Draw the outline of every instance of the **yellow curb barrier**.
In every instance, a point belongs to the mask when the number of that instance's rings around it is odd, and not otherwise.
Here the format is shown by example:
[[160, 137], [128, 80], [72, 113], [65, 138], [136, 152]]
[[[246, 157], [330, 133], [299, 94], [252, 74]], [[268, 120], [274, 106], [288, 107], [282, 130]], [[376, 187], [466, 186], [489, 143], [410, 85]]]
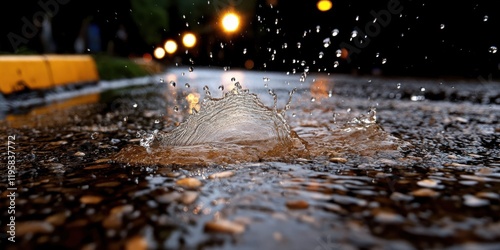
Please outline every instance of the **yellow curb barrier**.
[[6, 56], [0, 56], [0, 92], [6, 95], [21, 91], [32, 90], [45, 90], [60, 86], [72, 84], [79, 84], [97, 82], [99, 78], [95, 62], [91, 56], [87, 55], [8, 55]]

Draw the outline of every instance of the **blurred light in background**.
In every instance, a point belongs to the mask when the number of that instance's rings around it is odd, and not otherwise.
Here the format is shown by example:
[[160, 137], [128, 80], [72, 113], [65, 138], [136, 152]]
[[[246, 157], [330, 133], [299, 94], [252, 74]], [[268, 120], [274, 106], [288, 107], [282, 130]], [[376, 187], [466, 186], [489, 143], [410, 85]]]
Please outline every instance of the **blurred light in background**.
[[317, 6], [318, 10], [323, 11], [321, 12], [325, 12], [331, 9], [332, 7], [332, 2], [329, 0], [321, 0], [317, 2]]
[[239, 27], [240, 19], [240, 18], [236, 13], [232, 12], [227, 12], [222, 18], [221, 24], [224, 31], [230, 33], [237, 31]]
[[165, 50], [168, 54], [172, 54], [176, 52], [178, 47], [177, 43], [173, 40], [170, 39], [166, 41], [164, 45]]
[[156, 59], [162, 59], [165, 55], [165, 50], [163, 48], [159, 47], [157, 47], [154, 51], [154, 55]]
[[185, 47], [190, 48], [194, 47], [195, 46], [197, 41], [196, 40], [196, 36], [192, 33], [188, 33], [190, 32], [183, 34], [182, 42]]
[[142, 58], [144, 58], [142, 59], [146, 62], [150, 62], [152, 59], [152, 58], [151, 54], [147, 53], [144, 53]]

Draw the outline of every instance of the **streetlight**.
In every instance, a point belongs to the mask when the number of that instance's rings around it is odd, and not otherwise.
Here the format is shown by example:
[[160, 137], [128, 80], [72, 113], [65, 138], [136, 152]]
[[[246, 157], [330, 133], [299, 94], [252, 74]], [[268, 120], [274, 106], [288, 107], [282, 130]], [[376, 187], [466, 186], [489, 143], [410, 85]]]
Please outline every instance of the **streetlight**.
[[224, 31], [228, 33], [232, 33], [238, 30], [240, 22], [240, 18], [236, 13], [232, 12], [228, 12], [224, 14], [221, 20], [222, 27]]
[[156, 59], [163, 59], [165, 55], [165, 50], [163, 48], [159, 47], [157, 47], [154, 51], [154, 55]]
[[183, 45], [187, 48], [191, 48], [195, 46], [197, 41], [196, 36], [192, 33], [188, 32], [183, 35], [182, 41]]
[[171, 54], [175, 53], [178, 47], [177, 43], [174, 40], [170, 39], [165, 42], [164, 47], [165, 51], [169, 54]]
[[329, 0], [321, 0], [317, 2], [317, 6], [318, 10], [323, 11], [321, 12], [325, 12], [331, 9], [332, 7], [332, 2]]

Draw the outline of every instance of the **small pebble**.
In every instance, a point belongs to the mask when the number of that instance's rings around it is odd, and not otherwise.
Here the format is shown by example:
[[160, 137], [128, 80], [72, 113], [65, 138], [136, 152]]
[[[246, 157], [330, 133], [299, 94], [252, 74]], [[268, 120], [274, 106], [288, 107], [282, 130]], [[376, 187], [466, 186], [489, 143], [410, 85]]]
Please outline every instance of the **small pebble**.
[[228, 220], [223, 219], [219, 219], [219, 220], [210, 221], [205, 224], [205, 229], [206, 231], [223, 233], [235, 234], [239, 234], [244, 232], [246, 228], [242, 225]]
[[110, 164], [97, 164], [99, 165], [94, 165], [88, 166], [83, 169], [87, 170], [93, 170], [100, 169], [109, 168], [110, 166]]
[[431, 189], [427, 188], [422, 188], [417, 190], [416, 190], [410, 193], [414, 196], [419, 197], [435, 197], [439, 196], [439, 193]]
[[480, 198], [495, 199], [500, 199], [500, 195], [496, 193], [490, 192], [479, 192], [475, 195]]
[[97, 204], [101, 202], [103, 198], [99, 196], [89, 195], [85, 195], [80, 198], [80, 202], [84, 204]]
[[418, 181], [417, 184], [418, 185], [422, 187], [429, 188], [435, 188], [439, 186], [439, 182], [441, 181], [430, 179], [423, 179], [425, 180]]
[[337, 157], [333, 157], [329, 159], [330, 162], [339, 163], [346, 163], [348, 160], [345, 158]]
[[39, 233], [49, 233], [53, 232], [54, 228], [54, 226], [48, 222], [44, 221], [24, 221], [26, 222], [22, 222], [16, 223], [16, 236], [22, 236], [27, 234], [30, 233], [34, 234]]
[[391, 224], [396, 224], [404, 222], [404, 218], [400, 215], [393, 212], [383, 211], [378, 211], [374, 213], [374, 220], [380, 223]]
[[309, 203], [303, 200], [294, 200], [292, 201], [288, 201], [286, 202], [286, 206], [290, 209], [305, 209], [309, 207]]
[[183, 204], [188, 205], [194, 202], [198, 197], [198, 192], [192, 191], [185, 191], [182, 195], [180, 199], [180, 200]]
[[209, 178], [210, 179], [227, 178], [233, 176], [235, 173], [232, 171], [222, 171], [224, 172], [220, 172], [209, 175], [208, 179]]
[[471, 207], [477, 207], [489, 205], [489, 200], [481, 199], [473, 195], [468, 194], [463, 196], [465, 205]]
[[177, 181], [176, 180], [176, 184], [185, 188], [193, 189], [200, 188], [198, 187], [202, 186], [202, 182], [199, 180], [195, 178], [190, 178], [184, 178]]
[[81, 157], [85, 156], [86, 154], [83, 152], [79, 151], [75, 153], [74, 156]]
[[65, 212], [62, 212], [51, 215], [46, 218], [45, 221], [55, 226], [58, 226], [63, 225], [70, 213], [69, 211]]
[[128, 250], [144, 250], [148, 249], [148, 245], [146, 240], [144, 237], [140, 236], [134, 236], [126, 241], [125, 245], [125, 249]]
[[166, 193], [156, 196], [155, 198], [158, 203], [167, 204], [176, 201], [181, 198], [181, 194], [179, 192], [173, 191], [171, 192]]

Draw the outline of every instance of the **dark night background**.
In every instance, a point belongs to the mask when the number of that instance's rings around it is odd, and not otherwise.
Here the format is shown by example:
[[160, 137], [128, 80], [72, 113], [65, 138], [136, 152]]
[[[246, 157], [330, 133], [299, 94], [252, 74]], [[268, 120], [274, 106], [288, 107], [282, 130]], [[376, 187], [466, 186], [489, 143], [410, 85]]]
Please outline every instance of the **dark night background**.
[[[92, 15], [92, 21], [100, 27], [102, 53], [112, 53], [119, 56], [141, 56], [145, 53], [150, 53], [167, 38], [180, 39], [179, 33], [190, 30], [197, 34], [199, 41], [197, 47], [186, 52], [181, 47], [176, 56], [181, 63], [199, 66], [218, 66], [243, 67], [245, 60], [252, 59], [256, 70], [272, 70], [304, 72], [305, 67], [311, 72], [321, 71], [336, 73], [379, 74], [391, 76], [489, 78], [499, 78], [500, 52], [493, 53], [489, 48], [500, 46], [500, 17], [494, 1], [399, 1], [403, 9], [401, 15], [393, 15], [389, 24], [381, 29], [380, 33], [370, 39], [370, 43], [357, 54], [351, 55], [351, 62], [335, 56], [342, 42], [350, 44], [351, 33], [357, 26], [363, 31], [366, 24], [375, 20], [370, 11], [386, 10], [388, 1], [333, 1], [333, 8], [326, 13], [317, 10], [315, 1], [256, 0], [250, 1], [236, 0], [172, 1], [162, 0], [126, 0], [92, 1], [66, 0], [68, 4], [60, 4], [58, 12], [52, 19], [53, 36], [57, 46], [57, 53], [75, 53], [74, 42], [79, 33], [82, 21]], [[38, 1], [12, 1], [1, 6], [0, 53], [42, 53], [43, 49], [38, 36], [30, 39], [26, 45], [15, 51], [8, 39], [9, 32], [21, 34], [23, 17], [31, 19], [36, 12], [41, 11]], [[232, 36], [228, 36], [218, 31], [217, 20], [224, 8], [231, 6], [244, 15], [242, 31]], [[156, 33], [159, 38], [143, 36], [142, 30], [153, 27], [150, 20], [135, 20], [132, 13], [138, 13], [142, 5], [147, 14], [149, 9], [166, 13], [167, 21]], [[120, 44], [115, 33], [122, 24], [127, 33], [127, 41]], [[325, 49], [322, 41], [329, 37], [331, 44]], [[110, 41], [114, 41], [113, 51], [106, 51]], [[162, 60], [168, 64], [174, 62], [172, 57]], [[340, 31], [337, 36], [332, 36], [333, 28]], [[335, 60], [340, 64], [334, 68]], [[246, 47], [248, 53], [242, 53]], [[319, 58], [321, 51], [325, 55]], [[296, 47], [300, 41], [301, 47]]]

